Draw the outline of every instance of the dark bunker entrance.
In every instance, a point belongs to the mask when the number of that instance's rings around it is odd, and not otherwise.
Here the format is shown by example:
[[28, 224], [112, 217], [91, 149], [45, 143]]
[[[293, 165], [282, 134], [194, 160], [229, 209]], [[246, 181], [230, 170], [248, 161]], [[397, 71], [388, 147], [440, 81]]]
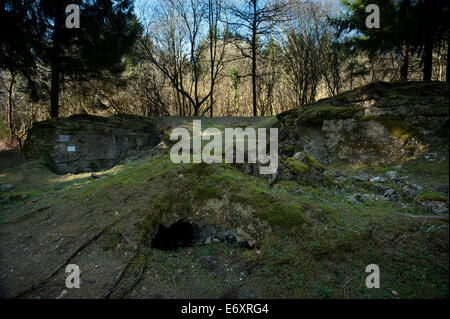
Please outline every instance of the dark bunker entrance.
[[213, 225], [202, 226], [192, 223], [184, 221], [179, 221], [167, 227], [160, 225], [156, 234], [151, 243], [151, 247], [160, 250], [176, 250], [180, 248], [189, 247], [206, 244], [221, 242], [248, 248], [251, 248], [246, 241], [238, 243], [236, 235], [232, 229], [218, 227]]

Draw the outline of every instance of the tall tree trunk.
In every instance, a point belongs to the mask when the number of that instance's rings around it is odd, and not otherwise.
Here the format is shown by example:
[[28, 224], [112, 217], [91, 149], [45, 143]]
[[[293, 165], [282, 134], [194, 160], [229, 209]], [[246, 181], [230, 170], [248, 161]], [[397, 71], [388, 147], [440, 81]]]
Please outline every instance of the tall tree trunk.
[[446, 76], [446, 81], [449, 82], [450, 82], [449, 71], [449, 66], [450, 54], [449, 52], [450, 42], [447, 42], [447, 59]]
[[253, 2], [253, 17], [251, 46], [252, 54], [252, 71], [251, 69], [252, 77], [252, 96], [253, 112], [253, 116], [257, 116], [257, 107], [256, 84], [256, 48], [257, 42], [256, 44], [257, 38], [257, 1], [255, 0]]
[[431, 38], [427, 38], [424, 49], [423, 60], [423, 81], [431, 81], [432, 75], [432, 61], [433, 43]]
[[210, 117], [213, 117], [214, 89], [214, 68], [215, 62], [213, 50], [215, 49], [215, 45], [214, 45], [213, 41], [215, 41], [216, 33], [215, 35], [216, 30], [214, 13], [213, 2], [212, 0], [209, 0], [208, 5], [209, 3], [208, 10], [209, 8], [208, 14], [209, 12], [209, 25], [210, 31], [209, 29], [210, 43], [210, 67], [211, 65], [210, 75]]
[[407, 81], [408, 77], [408, 73], [409, 53], [409, 46], [407, 42], [405, 41], [403, 41], [402, 46], [401, 58], [400, 75], [400, 81]]
[[59, 102], [60, 80], [60, 76], [61, 68], [60, 70], [61, 38], [61, 24], [63, 19], [62, 12], [62, 6], [60, 1], [57, 1], [55, 5], [55, 13], [54, 30], [52, 38], [52, 45], [51, 78], [51, 90], [50, 94], [51, 106], [50, 108], [51, 118], [55, 118], [59, 117]]
[[215, 86], [214, 79], [214, 62], [212, 62], [211, 65], [211, 76], [210, 93], [210, 117], [213, 117], [213, 113], [214, 99], [214, 84]]
[[252, 42], [252, 98], [253, 112], [253, 116], [257, 116], [257, 105], [256, 86], [256, 49], [254, 44]]
[[404, 35], [404, 36], [401, 48], [401, 55], [400, 78], [401, 81], [407, 81], [408, 75], [409, 50], [409, 44], [406, 37], [409, 32], [404, 28], [407, 28], [407, 18], [409, 13], [411, 9], [411, 0], [405, 0], [400, 3], [400, 19], [404, 21], [401, 26], [400, 33]]
[[15, 73], [13, 72], [11, 72], [11, 76], [10, 83], [8, 90], [8, 108], [9, 106], [8, 115], [8, 122], [10, 130], [12, 134], [14, 133], [14, 129], [13, 112], [13, 92], [15, 80]]

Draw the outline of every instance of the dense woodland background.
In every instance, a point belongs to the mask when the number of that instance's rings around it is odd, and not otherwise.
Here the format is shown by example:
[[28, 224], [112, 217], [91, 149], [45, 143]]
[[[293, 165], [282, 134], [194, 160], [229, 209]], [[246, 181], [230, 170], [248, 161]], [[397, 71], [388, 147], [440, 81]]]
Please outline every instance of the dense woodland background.
[[[0, 0], [0, 109], [0, 132], [3, 148], [21, 144], [33, 121], [79, 113], [102, 115], [128, 113], [145, 116], [249, 116], [274, 115], [286, 110], [332, 96], [373, 81], [423, 80], [448, 81], [448, 2], [441, 0], [341, 0], [190, 0], [114, 1]], [[80, 6], [80, 29], [65, 29], [65, 8], [70, 2]], [[379, 4], [381, 17], [380, 29], [367, 29], [365, 7], [371, 3]]]

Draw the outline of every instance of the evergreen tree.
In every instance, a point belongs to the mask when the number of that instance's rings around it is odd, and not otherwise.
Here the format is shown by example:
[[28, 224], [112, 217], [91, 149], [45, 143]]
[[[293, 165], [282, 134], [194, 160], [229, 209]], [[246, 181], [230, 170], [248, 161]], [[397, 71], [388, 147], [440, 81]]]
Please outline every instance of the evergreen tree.
[[43, 22], [38, 15], [36, 1], [32, 0], [24, 1], [4, 0], [0, 0], [0, 69], [5, 70], [10, 72], [12, 78], [19, 74], [26, 78], [30, 92], [33, 97], [37, 94], [33, 79], [33, 76], [36, 71], [39, 58], [43, 53], [42, 40], [44, 36], [46, 28]]
[[[105, 71], [116, 75], [124, 70], [123, 56], [130, 51], [140, 31], [140, 26], [133, 13], [133, 2], [129, 0], [100, 0], [94, 1], [72, 0], [3, 0], [1, 21], [5, 15], [13, 26], [11, 36], [6, 36], [2, 31], [2, 45], [1, 66], [10, 69], [16, 69], [26, 74], [30, 68], [39, 63], [49, 67], [51, 71], [50, 113], [52, 118], [59, 116], [59, 95], [63, 81], [84, 81], [94, 78], [100, 78]], [[80, 28], [66, 28], [66, 7], [70, 4], [75, 4], [79, 6], [80, 12]], [[16, 57], [20, 57], [19, 63], [14, 61]], [[24, 33], [28, 36], [21, 37]]]
[[433, 47], [448, 41], [448, 3], [444, 0], [381, 0], [377, 1], [380, 11], [380, 28], [367, 28], [365, 21], [368, 15], [365, 8], [374, 1], [368, 0], [341, 0], [348, 12], [342, 18], [333, 20], [340, 33], [347, 31], [356, 31], [356, 35], [350, 40], [354, 45], [371, 53], [384, 53], [393, 49], [401, 54], [401, 80], [407, 80], [408, 62], [409, 52], [421, 54], [424, 66], [424, 80], [431, 80], [432, 60]]
[[[414, 51], [418, 53], [422, 56], [423, 68], [423, 81], [430, 81], [432, 77], [432, 61], [434, 48], [443, 45], [443, 43], [447, 43], [447, 51], [448, 49], [449, 25], [449, 5], [448, 0], [417, 0], [413, 2], [413, 24], [410, 26], [413, 32], [411, 32], [411, 41]], [[447, 82], [448, 78], [448, 50], [447, 52]]]

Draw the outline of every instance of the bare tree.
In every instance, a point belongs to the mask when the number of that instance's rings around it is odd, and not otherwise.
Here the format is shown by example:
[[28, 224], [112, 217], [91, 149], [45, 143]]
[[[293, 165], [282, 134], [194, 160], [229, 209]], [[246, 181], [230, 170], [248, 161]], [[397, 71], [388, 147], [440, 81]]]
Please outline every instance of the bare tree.
[[234, 17], [228, 24], [237, 31], [240, 36], [250, 47], [250, 53], [240, 45], [240, 41], [235, 41], [236, 46], [238, 47], [244, 57], [249, 58], [251, 62], [252, 94], [252, 99], [253, 115], [258, 116], [257, 107], [257, 60], [261, 44], [260, 38], [271, 34], [271, 33], [278, 24], [284, 18], [283, 11], [285, 7], [285, 3], [280, 1], [246, 0], [243, 6], [241, 1], [231, 4], [228, 9]]
[[290, 11], [291, 19], [283, 24], [283, 35], [285, 63], [285, 74], [294, 92], [297, 107], [314, 101], [317, 92], [317, 88], [324, 74], [323, 52], [329, 41], [329, 37], [327, 29], [328, 21], [322, 4], [317, 2], [301, 2]]
[[[222, 68], [224, 53], [224, 43], [218, 37], [218, 25], [221, 9], [221, 2], [217, 0], [192, 0], [188, 1], [178, 0], [160, 1], [158, 8], [159, 14], [149, 27], [147, 35], [141, 42], [149, 61], [153, 64], [166, 76], [178, 95], [180, 103], [180, 115], [197, 115], [204, 114], [208, 110], [213, 113], [213, 97], [215, 82]], [[204, 57], [207, 52], [209, 47], [209, 75], [210, 85], [207, 91], [201, 90], [200, 86], [205, 77], [206, 66]], [[187, 111], [181, 108], [181, 99], [186, 99], [190, 106]], [[210, 106], [202, 112], [202, 107], [210, 99]]]
[[[225, 54], [226, 39], [223, 39], [220, 52], [218, 47], [220, 41], [218, 33], [219, 31], [219, 23], [222, 18], [222, 11], [223, 5], [222, 0], [208, 0], [208, 18], [209, 40], [210, 84], [210, 104], [209, 109], [210, 113], [210, 117], [213, 117], [214, 111], [214, 90], [216, 79], [220, 72], [222, 67]], [[206, 109], [204, 113], [206, 113]]]
[[3, 76], [6, 75], [2, 73], [1, 80], [2, 84], [2, 88], [0, 89], [6, 92], [8, 102], [7, 103], [8, 110], [7, 115], [7, 120], [9, 127], [9, 138], [11, 145], [18, 144], [22, 152], [23, 146], [23, 141], [32, 125], [33, 121], [35, 121], [40, 108], [38, 104], [34, 101], [25, 93], [27, 89], [27, 83], [23, 76], [14, 72], [10, 72], [9, 76]]

